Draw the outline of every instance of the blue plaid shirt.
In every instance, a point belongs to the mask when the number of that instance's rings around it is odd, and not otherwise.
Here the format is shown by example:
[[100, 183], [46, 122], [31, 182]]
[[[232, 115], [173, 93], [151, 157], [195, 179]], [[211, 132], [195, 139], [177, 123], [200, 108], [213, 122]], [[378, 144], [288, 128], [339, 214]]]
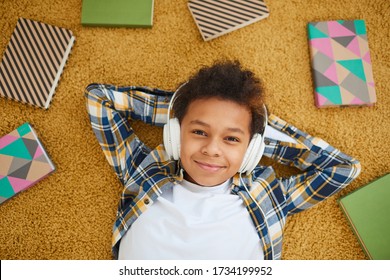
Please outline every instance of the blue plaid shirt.
[[[114, 257], [117, 258], [120, 240], [140, 215], [150, 208], [162, 193], [183, 179], [179, 162], [169, 159], [162, 144], [151, 151], [135, 134], [130, 123], [130, 119], [143, 121], [156, 126], [163, 126], [167, 119], [167, 111], [172, 92], [144, 87], [119, 87], [101, 84], [92, 84], [87, 87], [85, 92], [88, 112], [93, 130], [109, 163], [124, 186], [121, 194], [115, 223], [113, 227], [112, 245]], [[343, 153], [320, 139], [309, 135], [271, 114], [268, 121], [269, 125], [295, 139], [297, 143], [283, 142], [265, 137], [266, 146], [264, 155], [282, 164], [294, 166], [302, 171], [299, 175], [295, 175], [288, 178], [278, 178], [271, 166], [257, 166], [251, 174], [240, 179], [238, 174], [234, 177], [231, 192], [241, 198], [250, 215], [261, 242], [265, 259], [281, 259], [283, 231], [287, 216], [308, 209], [344, 188], [360, 173], [360, 165], [359, 161]], [[243, 183], [247, 186], [251, 194], [250, 196]], [[253, 201], [252, 197], [257, 200], [257, 204]], [[261, 212], [256, 204], [261, 206]]]

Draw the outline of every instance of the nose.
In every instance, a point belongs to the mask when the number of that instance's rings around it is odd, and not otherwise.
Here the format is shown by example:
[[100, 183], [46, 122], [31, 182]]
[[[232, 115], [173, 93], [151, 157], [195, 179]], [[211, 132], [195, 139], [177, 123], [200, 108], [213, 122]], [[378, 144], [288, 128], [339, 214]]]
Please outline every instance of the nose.
[[213, 138], [208, 138], [207, 140], [202, 147], [202, 151], [201, 149], [202, 154], [210, 156], [217, 157], [221, 155], [221, 151], [220, 144], [218, 140]]

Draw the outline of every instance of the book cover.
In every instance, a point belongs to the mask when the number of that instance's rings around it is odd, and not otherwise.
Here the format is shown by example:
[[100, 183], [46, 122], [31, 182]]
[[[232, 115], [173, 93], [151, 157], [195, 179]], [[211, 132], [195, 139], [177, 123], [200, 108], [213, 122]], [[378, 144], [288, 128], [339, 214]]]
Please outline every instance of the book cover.
[[188, 7], [201, 34], [204, 41], [207, 41], [218, 37], [263, 19], [269, 16], [269, 11], [267, 6], [263, 0], [245, 0], [229, 1], [223, 0], [219, 1], [207, 0], [190, 0], [188, 3]]
[[153, 20], [154, 0], [82, 0], [82, 8], [81, 23], [86, 26], [99, 26], [122, 27], [130, 27], [151, 28], [153, 24]]
[[314, 85], [315, 105], [319, 108], [334, 106], [373, 105], [376, 101], [376, 95], [366, 28], [365, 20], [339, 20], [333, 21], [312, 22], [308, 23], [308, 29], [309, 45], [311, 57], [311, 65]]
[[3, 56], [0, 66], [0, 96], [6, 97], [14, 100], [33, 105], [46, 109], [49, 107], [65, 65], [68, 58], [75, 39], [72, 32], [66, 29], [44, 23], [23, 18], [19, 18]]
[[390, 194], [390, 173], [377, 179], [365, 186], [360, 188], [353, 192], [339, 199], [338, 201], [353, 231], [357, 237], [361, 245], [363, 250], [370, 259], [381, 260], [390, 260], [390, 204], [389, 200]]
[[29, 123], [25, 123], [8, 134], [0, 138], [0, 204], [32, 186], [55, 170], [55, 167], [46, 152], [35, 131]]

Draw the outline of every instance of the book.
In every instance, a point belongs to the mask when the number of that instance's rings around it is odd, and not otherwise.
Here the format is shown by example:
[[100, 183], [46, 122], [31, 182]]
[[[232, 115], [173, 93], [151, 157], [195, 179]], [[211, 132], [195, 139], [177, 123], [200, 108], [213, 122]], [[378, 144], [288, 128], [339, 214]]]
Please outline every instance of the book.
[[129, 27], [151, 28], [153, 26], [153, 22], [154, 0], [83, 0], [82, 5], [81, 24], [87, 26]]
[[218, 37], [263, 19], [269, 16], [269, 10], [266, 4], [263, 0], [242, 0], [230, 1], [222, 0], [218, 1], [210, 0], [190, 0], [188, 3], [188, 7], [199, 30], [204, 41], [207, 41]]
[[0, 64], [0, 96], [6, 97], [14, 100], [33, 105], [46, 109], [49, 107], [74, 42], [75, 38], [70, 30], [63, 28], [32, 20], [23, 18], [19, 18], [5, 51]]
[[25, 123], [16, 129], [8, 134], [0, 138], [0, 204], [13, 197], [17, 194], [29, 188], [47, 176], [55, 170], [55, 166], [51, 160], [32, 126], [28, 123]]
[[365, 20], [339, 20], [333, 21], [312, 22], [308, 23], [308, 28], [309, 46], [311, 58], [311, 66], [314, 85], [315, 105], [319, 108], [334, 106], [347, 106], [360, 105], [372, 106], [376, 101], [376, 95], [366, 28]]
[[339, 199], [338, 201], [353, 231], [357, 237], [361, 245], [363, 250], [370, 259], [381, 260], [390, 260], [390, 204], [389, 200], [390, 194], [390, 172], [388, 174], [379, 178], [349, 194]]

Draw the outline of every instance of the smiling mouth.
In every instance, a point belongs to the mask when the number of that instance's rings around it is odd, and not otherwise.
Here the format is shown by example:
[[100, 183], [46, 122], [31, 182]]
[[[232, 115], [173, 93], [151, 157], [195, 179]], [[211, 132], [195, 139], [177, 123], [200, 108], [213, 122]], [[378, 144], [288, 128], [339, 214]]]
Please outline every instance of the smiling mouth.
[[195, 161], [196, 164], [202, 169], [209, 172], [216, 172], [224, 168], [226, 167], [218, 165], [205, 163], [203, 162]]

